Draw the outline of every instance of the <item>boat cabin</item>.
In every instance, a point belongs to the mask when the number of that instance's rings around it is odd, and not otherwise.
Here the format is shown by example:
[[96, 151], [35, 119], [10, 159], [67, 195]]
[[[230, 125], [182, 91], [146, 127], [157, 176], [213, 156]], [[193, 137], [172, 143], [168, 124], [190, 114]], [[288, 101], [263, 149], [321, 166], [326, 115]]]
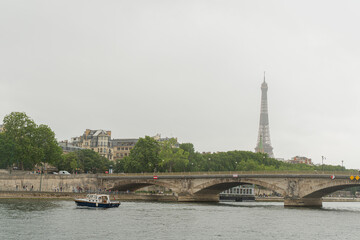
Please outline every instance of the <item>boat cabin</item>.
[[87, 198], [89, 202], [100, 203], [110, 203], [109, 195], [97, 194], [89, 194], [85, 197]]

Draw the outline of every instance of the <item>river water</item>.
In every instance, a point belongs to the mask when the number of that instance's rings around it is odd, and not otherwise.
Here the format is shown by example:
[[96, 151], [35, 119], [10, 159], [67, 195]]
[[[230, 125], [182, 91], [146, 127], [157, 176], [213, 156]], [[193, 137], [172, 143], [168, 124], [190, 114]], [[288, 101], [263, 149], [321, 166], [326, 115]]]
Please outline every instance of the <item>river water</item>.
[[119, 208], [107, 209], [77, 208], [73, 201], [53, 200], [7, 199], [0, 199], [0, 239], [61, 239], [65, 240], [76, 239], [99, 239], [103, 240], [120, 239], [258, 239], [266, 240], [271, 239], [359, 239], [360, 227], [360, 203], [323, 203], [323, 209], [284, 208], [282, 203], [260, 203], [256, 202], [207, 204], [187, 203], [133, 202], [123, 202]]

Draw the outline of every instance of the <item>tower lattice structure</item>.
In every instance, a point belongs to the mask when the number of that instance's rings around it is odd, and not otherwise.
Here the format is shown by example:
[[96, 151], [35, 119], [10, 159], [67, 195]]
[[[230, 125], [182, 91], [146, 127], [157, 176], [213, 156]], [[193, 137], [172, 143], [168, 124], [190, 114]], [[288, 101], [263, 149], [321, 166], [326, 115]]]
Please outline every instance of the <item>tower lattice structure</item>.
[[257, 145], [255, 149], [256, 152], [260, 152], [268, 154], [269, 157], [274, 157], [273, 151], [273, 147], [271, 146], [270, 135], [269, 125], [268, 110], [267, 94], [268, 88], [267, 84], [265, 81], [265, 72], [264, 75], [264, 80], [261, 86], [262, 95], [261, 96], [261, 102], [260, 119], [258, 137], [257, 141]]

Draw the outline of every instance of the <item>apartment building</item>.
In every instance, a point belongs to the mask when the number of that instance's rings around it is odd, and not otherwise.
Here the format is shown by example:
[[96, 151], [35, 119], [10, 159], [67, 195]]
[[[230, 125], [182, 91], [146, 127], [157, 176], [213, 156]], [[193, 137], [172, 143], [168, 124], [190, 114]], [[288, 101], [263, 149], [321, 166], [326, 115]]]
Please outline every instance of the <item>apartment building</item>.
[[313, 165], [312, 162], [313, 161], [309, 158], [308, 158], [301, 156], [296, 156], [294, 157], [290, 160], [288, 160], [289, 163], [298, 164], [302, 164]]
[[109, 160], [113, 160], [113, 154], [111, 144], [111, 131], [99, 130], [94, 130], [86, 129], [83, 135], [79, 137], [73, 137], [71, 140], [71, 144], [74, 146], [86, 149], [90, 149], [109, 159]]
[[136, 144], [138, 141], [138, 139], [113, 139], [112, 141], [111, 139], [111, 143], [113, 154], [113, 159], [114, 161], [120, 159], [125, 158], [123, 157], [129, 156], [131, 149], [133, 149]]
[[70, 152], [74, 152], [80, 150], [84, 149], [83, 148], [76, 146], [71, 143], [68, 142], [68, 140], [64, 140], [66, 141], [62, 141], [58, 142], [58, 144], [62, 149], [65, 154], [69, 153]]
[[[66, 141], [60, 142], [59, 145], [65, 150], [70, 150], [69, 146], [71, 146], [71, 150], [78, 149], [90, 149], [109, 159], [113, 161], [129, 156], [131, 151], [135, 146], [139, 139], [135, 138], [127, 139], [111, 139], [111, 131], [99, 130], [94, 130], [86, 129], [83, 135], [76, 137], [71, 138], [70, 144]], [[166, 141], [171, 139], [169, 138], [161, 138], [161, 134], [157, 134], [157, 135], [153, 137], [156, 141], [161, 142]], [[179, 147], [179, 143], [177, 141], [173, 147]]]

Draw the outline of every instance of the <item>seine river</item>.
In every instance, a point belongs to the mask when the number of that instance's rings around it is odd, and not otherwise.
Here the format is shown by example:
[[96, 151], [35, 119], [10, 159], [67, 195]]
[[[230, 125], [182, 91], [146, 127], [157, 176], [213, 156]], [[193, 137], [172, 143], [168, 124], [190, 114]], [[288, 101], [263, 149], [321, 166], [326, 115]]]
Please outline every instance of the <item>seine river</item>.
[[99, 239], [103, 240], [118, 239], [236, 239], [327, 239], [358, 239], [360, 230], [360, 203], [324, 203], [323, 209], [308, 209], [284, 208], [282, 203], [257, 203], [253, 202], [206, 204], [184, 203], [132, 202], [123, 202], [119, 208], [113, 209], [100, 209], [78, 208], [73, 201], [15, 199], [17, 200], [0, 199], [0, 239], [61, 239], [65, 240], [76, 239]]

